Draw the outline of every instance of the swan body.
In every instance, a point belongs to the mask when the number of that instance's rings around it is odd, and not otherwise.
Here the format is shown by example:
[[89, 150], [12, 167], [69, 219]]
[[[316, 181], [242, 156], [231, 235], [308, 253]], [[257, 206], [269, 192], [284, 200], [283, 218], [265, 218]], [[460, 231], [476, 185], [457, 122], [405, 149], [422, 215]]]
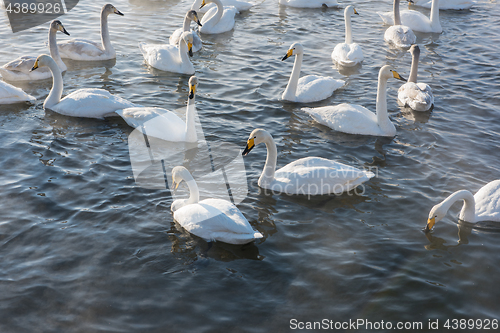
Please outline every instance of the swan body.
[[223, 7], [221, 0], [202, 0], [201, 9], [207, 3], [215, 3], [216, 7], [214, 7], [206, 12], [201, 21], [202, 26], [199, 29], [201, 33], [210, 34], [217, 34], [229, 31], [233, 29], [235, 24], [235, 16], [237, 12], [236, 7]]
[[177, 46], [161, 44], [153, 44], [139, 43], [139, 47], [144, 57], [146, 63], [151, 66], [158, 69], [171, 72], [185, 74], [194, 74], [195, 70], [189, 56], [192, 56], [193, 40], [193, 34], [190, 32], [183, 32]]
[[[35, 80], [49, 79], [53, 76], [48, 68], [43, 68], [35, 72], [31, 71], [37, 57], [35, 56], [22, 56], [0, 67], [0, 72], [4, 79], [12, 81]], [[60, 56], [57, 46], [56, 35], [57, 31], [61, 31], [67, 35], [69, 34], [64, 27], [61, 22], [57, 20], [53, 20], [49, 26], [48, 44], [51, 57], [55, 60], [62, 72], [66, 71], [67, 68]]]
[[343, 103], [335, 106], [327, 106], [315, 108], [304, 108], [303, 110], [319, 123], [329, 127], [337, 131], [352, 134], [380, 136], [386, 136], [393, 137], [396, 133], [396, 129], [393, 123], [389, 119], [387, 111], [387, 95], [386, 91], [387, 85], [387, 80], [392, 77], [406, 81], [395, 71], [390, 69], [390, 66], [386, 65], [381, 68], [379, 72], [376, 110], [376, 114], [370, 111], [363, 106]]
[[[439, 18], [439, 0], [432, 0], [432, 5], [431, 9], [430, 18], [421, 13], [417, 11], [413, 10], [405, 10], [400, 12], [401, 24], [408, 27], [414, 31], [422, 32], [427, 33], [442, 33], [442, 27]], [[382, 19], [384, 23], [390, 25], [394, 24], [394, 20], [393, 13], [389, 12], [383, 13], [378, 13]]]
[[416, 37], [414, 33], [410, 28], [406, 26], [401, 24], [400, 11], [399, 7], [400, 5], [400, 0], [394, 0], [393, 6], [393, 10], [394, 24], [385, 31], [384, 36], [384, 40], [392, 44], [397, 47], [402, 48], [407, 48], [416, 42]]
[[75, 60], [86, 61], [107, 60], [116, 58], [116, 53], [110, 41], [108, 25], [107, 21], [108, 15], [113, 13], [122, 16], [124, 15], [111, 4], [103, 5], [101, 12], [101, 44], [96, 42], [84, 39], [73, 39], [63, 43], [59, 43], [58, 47], [62, 58], [67, 58]]
[[[473, 6], [475, 2], [471, 0], [440, 0], [439, 7], [439, 9], [444, 10], [462, 10], [469, 9]], [[413, 0], [413, 5], [427, 8], [431, 8], [432, 6], [432, 0]]]
[[279, 4], [297, 8], [321, 8], [325, 6], [328, 7], [339, 7], [337, 0], [279, 0]]
[[172, 169], [172, 178], [173, 182], [172, 186], [175, 190], [179, 184], [184, 180], [188, 185], [190, 193], [189, 199], [179, 199], [174, 201], [171, 206], [174, 219], [185, 229], [191, 233], [208, 241], [219, 241], [231, 244], [245, 244], [263, 237], [261, 233], [254, 230], [246, 219], [235, 205], [225, 200], [219, 199], [206, 199], [199, 202], [199, 191], [195, 180], [186, 168], [181, 166], [177, 166]]
[[360, 46], [352, 41], [351, 20], [351, 16], [354, 14], [359, 15], [358, 13], [352, 5], [350, 5], [345, 8], [344, 14], [345, 22], [345, 43], [340, 43], [336, 45], [332, 53], [332, 60], [336, 63], [342, 66], [347, 67], [351, 67], [356, 65], [362, 62], [364, 58], [362, 50]]
[[[224, 7], [228, 7], [231, 6], [235, 7], [238, 12], [249, 10], [250, 8], [254, 6], [254, 4], [248, 2], [236, 0], [221, 0], [221, 2]], [[210, 3], [206, 5], [202, 8], [200, 9], [201, 3], [202, 5], [202, 0], [195, 0], [191, 8], [193, 10], [200, 11], [198, 12], [205, 13], [212, 8], [216, 7], [216, 3]]]
[[26, 93], [21, 89], [13, 86], [5, 82], [0, 81], [0, 104], [11, 104], [23, 102], [35, 102], [36, 98]]
[[287, 86], [282, 95], [283, 100], [302, 103], [316, 102], [327, 98], [332, 95], [333, 92], [343, 86], [345, 82], [341, 80], [336, 80], [331, 77], [327, 77], [312, 75], [305, 76], [299, 79], [303, 56], [303, 46], [299, 43], [293, 43], [290, 47], [286, 55], [281, 59], [283, 61], [295, 54], [295, 60], [291, 75]]
[[317, 157], [308, 157], [297, 160], [277, 170], [276, 171], [277, 153], [276, 146], [272, 137], [266, 130], [260, 129], [255, 129], [250, 135], [245, 149], [242, 156], [246, 156], [257, 144], [264, 142], [267, 148], [267, 159], [262, 173], [258, 181], [258, 185], [263, 188], [271, 190], [278, 193], [312, 195], [339, 194], [352, 189], [375, 176], [372, 172], [362, 170], [340, 163], [328, 159]]
[[95, 118], [101, 118], [116, 115], [114, 111], [128, 107], [136, 106], [136, 105], [120, 97], [114, 96], [107, 91], [102, 89], [80, 89], [71, 93], [61, 100], [63, 89], [63, 83], [61, 71], [53, 59], [47, 55], [40, 55], [36, 60], [32, 70], [36, 70], [40, 67], [47, 66], [52, 73], [53, 79], [53, 85], [50, 92], [43, 105], [45, 108], [67, 116]]
[[456, 201], [464, 200], [464, 204], [459, 215], [460, 220], [473, 223], [484, 221], [500, 222], [500, 180], [495, 180], [483, 186], [475, 195], [466, 190], [457, 191], [440, 203], [434, 206], [430, 211], [426, 228], [427, 232], [439, 221], [444, 218], [447, 212]]
[[171, 36], [169, 37], [169, 41], [170, 45], [178, 45], [180, 39], [183, 32], [187, 32], [191, 31], [193, 38], [193, 45], [192, 49], [194, 53], [198, 51], [202, 48], [202, 42], [196, 31], [190, 30], [190, 22], [193, 21], [197, 23], [200, 27], [202, 25], [199, 20], [197, 14], [195, 10], [191, 10], [187, 12], [187, 13], [184, 19], [183, 27], [175, 30]]
[[434, 99], [431, 87], [424, 83], [417, 83], [417, 78], [418, 64], [420, 52], [418, 45], [412, 45], [410, 52], [412, 55], [412, 65], [408, 82], [401, 86], [398, 91], [398, 99], [403, 105], [407, 106], [416, 111], [426, 111], [430, 109], [434, 103]]
[[197, 142], [197, 135], [195, 125], [195, 117], [196, 113], [195, 102], [195, 93], [198, 83], [198, 79], [193, 75], [189, 81], [189, 94], [186, 115], [186, 123], [171, 111], [159, 108], [149, 107], [134, 107], [116, 111], [129, 125], [137, 129], [144, 134], [168, 141], [177, 142]]

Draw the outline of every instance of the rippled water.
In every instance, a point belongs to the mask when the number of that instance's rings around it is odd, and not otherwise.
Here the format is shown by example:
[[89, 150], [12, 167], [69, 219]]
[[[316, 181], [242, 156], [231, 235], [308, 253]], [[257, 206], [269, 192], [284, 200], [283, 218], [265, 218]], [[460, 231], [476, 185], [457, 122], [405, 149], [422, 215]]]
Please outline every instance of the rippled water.
[[[353, 18], [354, 40], [363, 46], [365, 61], [359, 70], [341, 73], [331, 64], [330, 53], [344, 35], [343, 9], [301, 10], [279, 6], [275, 0], [266, 0], [237, 17], [234, 31], [214, 36], [203, 36], [204, 48], [192, 58], [200, 81], [196, 103], [207, 141], [227, 142], [243, 148], [251, 130], [260, 126], [271, 131], [278, 145], [278, 167], [305, 156], [321, 156], [353, 165], [378, 167], [378, 177], [368, 182], [364, 193], [358, 195], [295, 197], [260, 193], [256, 183], [265, 160], [265, 148], [259, 145], [245, 158], [249, 192], [238, 208], [265, 237], [249, 246], [209, 244], [174, 224], [170, 210], [172, 199], [167, 189], [144, 188], [135, 182], [129, 155], [128, 137], [133, 131], [121, 118], [101, 120], [71, 118], [44, 111], [42, 105], [52, 81], [16, 84], [38, 98], [36, 105], [0, 106], [0, 332], [289, 332], [291, 319], [305, 321], [357, 319], [422, 322], [426, 329], [429, 319], [439, 319], [442, 326], [447, 318], [498, 318], [500, 229], [496, 226], [479, 229], [457, 224], [458, 204], [429, 236], [422, 232], [430, 208], [453, 191], [466, 188], [473, 192], [500, 175], [499, 158], [500, 7], [496, 0], [481, 0], [469, 11], [440, 11], [443, 34], [417, 34], [422, 53], [418, 79], [433, 86], [436, 107], [431, 112], [415, 114], [396, 105], [396, 92], [401, 83], [390, 79], [388, 93], [389, 113], [399, 132], [393, 139], [350, 135], [334, 132], [312, 121], [296, 104], [278, 101], [292, 68], [292, 61], [280, 62], [291, 42], [301, 41], [306, 49], [302, 73], [328, 75], [346, 80], [347, 86], [316, 106], [349, 102], [375, 108], [377, 71], [383, 64], [392, 64], [404, 77], [409, 74], [411, 54], [390, 49], [383, 40], [384, 28], [375, 11], [391, 11], [391, 1], [361, 1], [355, 4], [360, 15]], [[65, 94], [83, 87], [103, 88], [142, 105], [181, 109], [186, 103], [188, 76], [152, 70], [144, 64], [137, 46], [139, 41], [163, 42], [181, 23], [190, 1], [119, 0], [113, 3], [125, 16], [110, 16], [111, 38], [117, 52], [117, 60], [94, 64], [70, 61], [64, 77]], [[0, 64], [20, 55], [45, 53], [46, 25], [12, 35], [5, 15], [0, 15]], [[61, 20], [72, 37], [99, 39], [99, 9], [105, 2], [82, 1]], [[69, 38], [59, 33], [58, 40]]]

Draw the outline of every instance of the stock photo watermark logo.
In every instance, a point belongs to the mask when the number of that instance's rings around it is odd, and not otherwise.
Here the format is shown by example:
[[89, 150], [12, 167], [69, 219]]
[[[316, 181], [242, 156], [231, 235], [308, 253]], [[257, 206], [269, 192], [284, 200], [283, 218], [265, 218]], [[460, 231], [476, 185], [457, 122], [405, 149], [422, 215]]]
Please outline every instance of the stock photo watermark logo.
[[55, 19], [71, 10], [78, 4], [79, 0], [15, 0], [3, 0], [3, 8], [7, 14], [12, 32], [14, 33], [32, 28], [46, 23]]

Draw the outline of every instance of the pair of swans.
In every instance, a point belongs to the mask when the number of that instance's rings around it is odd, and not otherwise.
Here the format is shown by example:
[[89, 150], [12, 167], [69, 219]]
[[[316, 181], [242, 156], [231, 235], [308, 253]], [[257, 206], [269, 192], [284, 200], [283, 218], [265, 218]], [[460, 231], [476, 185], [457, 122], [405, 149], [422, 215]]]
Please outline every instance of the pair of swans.
[[293, 102], [306, 103], [319, 101], [327, 98], [332, 95], [333, 92], [343, 86], [345, 82], [341, 80], [336, 80], [331, 77], [327, 77], [312, 75], [305, 76], [299, 79], [302, 63], [304, 50], [301, 44], [296, 42], [292, 44], [286, 54], [282, 59], [283, 61], [294, 55], [295, 59], [291, 75], [287, 86], [282, 95], [282, 99]]
[[[249, 10], [253, 5], [254, 4], [248, 2], [236, 0], [220, 0], [223, 6], [227, 7], [231, 6], [235, 7], [238, 12], [243, 11]], [[199, 9], [202, 4], [202, 0], [195, 0], [191, 7], [192, 10], [196, 10], [200, 12], [201, 13], [205, 13], [209, 10], [217, 6], [215, 3], [211, 3], [207, 5], [203, 6], [203, 8]]]
[[[22, 56], [0, 67], [0, 72], [4, 79], [12, 81], [35, 80], [49, 79], [53, 76], [48, 68], [44, 68], [39, 71], [33, 72], [31, 70], [36, 60], [37, 56]], [[62, 72], [66, 71], [67, 67], [62, 60], [57, 45], [56, 36], [57, 30], [69, 36], [70, 35], [59, 20], [53, 20], [50, 24], [48, 38], [48, 45], [51, 57], [55, 60]]]
[[380, 69], [378, 79], [378, 86], [376, 104], [376, 114], [370, 111], [361, 105], [347, 104], [345, 103], [333, 106], [327, 106], [315, 108], [304, 108], [303, 110], [319, 123], [329, 127], [337, 131], [352, 134], [380, 136], [386, 136], [393, 137], [396, 133], [396, 128], [389, 118], [387, 110], [387, 82], [389, 78], [395, 78], [399, 80], [407, 81], [388, 65], [385, 65]]
[[297, 8], [316, 8], [333, 7], [337, 7], [339, 6], [337, 0], [279, 0], [279, 4]]
[[339, 194], [350, 190], [370, 179], [375, 176], [372, 172], [362, 170], [328, 159], [317, 157], [310, 157], [302, 158], [286, 165], [276, 171], [277, 155], [277, 150], [276, 145], [270, 133], [263, 129], [254, 129], [247, 140], [247, 144], [242, 154], [245, 156], [259, 143], [265, 143], [267, 150], [267, 157], [263, 171], [258, 181], [259, 186], [277, 193], [312, 195]]
[[359, 15], [354, 6], [350, 5], [345, 8], [344, 14], [345, 24], [345, 43], [340, 43], [336, 45], [333, 51], [331, 56], [333, 61], [341, 66], [348, 67], [352, 67], [362, 62], [364, 58], [363, 53], [361, 48], [358, 44], [354, 43], [352, 39], [351, 18], [353, 14]]
[[392, 44], [397, 47], [403, 48], [407, 48], [416, 43], [416, 37], [412, 29], [405, 25], [402, 25], [401, 21], [400, 12], [400, 0], [394, 0], [393, 7], [393, 20], [394, 24], [385, 31], [384, 36], [384, 40]]
[[183, 23], [183, 27], [175, 30], [173, 34], [169, 37], [169, 41], [170, 45], [177, 46], [181, 38], [182, 32], [191, 32], [193, 36], [193, 43], [192, 52], [196, 52], [202, 49], [202, 42], [196, 31], [190, 29], [191, 21], [194, 21], [198, 26], [202, 26], [198, 18], [197, 12], [195, 10], [191, 10], [186, 13]]
[[[441, 33], [442, 29], [439, 18], [439, 0], [432, 0], [432, 3], [430, 17], [428, 17], [421, 13], [417, 11], [413, 10], [405, 10], [400, 13], [401, 24], [408, 27], [414, 31], [428, 33]], [[379, 14], [385, 24], [390, 24], [388, 25], [396, 24], [396, 15], [390, 12], [382, 13], [379, 12]], [[399, 10], [399, 3], [398, 5], [398, 12]], [[408, 0], [411, 2], [414, 0]]]

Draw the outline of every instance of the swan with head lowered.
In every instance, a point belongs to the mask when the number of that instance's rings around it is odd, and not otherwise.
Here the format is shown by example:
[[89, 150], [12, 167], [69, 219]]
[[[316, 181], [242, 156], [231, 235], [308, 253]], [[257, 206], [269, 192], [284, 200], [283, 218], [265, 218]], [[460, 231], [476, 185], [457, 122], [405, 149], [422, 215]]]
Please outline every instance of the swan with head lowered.
[[[440, 0], [439, 5], [439, 9], [442, 10], [462, 10], [469, 9], [474, 5], [475, 1], [471, 0]], [[427, 8], [431, 8], [432, 6], [432, 0], [412, 0], [413, 5]]]
[[334, 7], [338, 7], [339, 5], [337, 1], [338, 0], [279, 0], [279, 4], [297, 8], [315, 8]]
[[208, 241], [219, 241], [231, 244], [245, 244], [264, 237], [261, 233], [254, 230], [246, 219], [235, 205], [225, 200], [212, 198], [199, 201], [199, 190], [195, 180], [187, 169], [182, 166], [177, 166], [172, 169], [172, 184], [171, 188], [176, 189], [182, 181], [185, 181], [189, 189], [190, 195], [188, 199], [179, 199], [174, 201], [171, 206], [171, 210], [174, 218], [182, 227], [191, 233]]
[[345, 43], [340, 43], [336, 45], [333, 51], [331, 56], [333, 61], [341, 66], [350, 67], [354, 66], [362, 62], [364, 58], [363, 53], [361, 48], [358, 44], [354, 43], [352, 39], [351, 18], [353, 14], [359, 15], [354, 6], [350, 5], [345, 8], [344, 14], [345, 24]]
[[59, 43], [58, 47], [62, 58], [67, 58], [75, 60], [86, 61], [107, 60], [116, 58], [116, 53], [111, 43], [109, 34], [108, 23], [108, 15], [115, 14], [122, 16], [124, 15], [111, 4], [107, 4], [102, 7], [100, 17], [101, 21], [100, 25], [101, 31], [101, 44], [85, 39], [73, 39], [63, 43]]
[[452, 194], [443, 201], [432, 208], [429, 214], [425, 232], [431, 230], [436, 223], [445, 217], [448, 211], [455, 202], [463, 200], [464, 203], [461, 211], [459, 215], [459, 219], [470, 223], [474, 223], [484, 221], [500, 222], [500, 180], [495, 180], [483, 186], [474, 196], [469, 190], [461, 190]]
[[144, 134], [168, 141], [177, 142], [185, 142], [196, 143], [198, 139], [197, 136], [195, 122], [196, 113], [195, 100], [196, 88], [198, 84], [198, 79], [193, 75], [189, 80], [189, 91], [185, 122], [173, 112], [165, 109], [153, 107], [134, 107], [116, 111], [129, 125], [135, 128]]
[[312, 195], [339, 194], [349, 191], [364, 182], [375, 176], [372, 172], [362, 170], [331, 160], [319, 157], [308, 157], [297, 160], [288, 164], [280, 169], [276, 170], [277, 157], [277, 150], [276, 145], [270, 133], [263, 129], [255, 129], [251, 133], [248, 139], [247, 144], [243, 152], [244, 157], [259, 143], [265, 143], [267, 150], [267, 157], [263, 171], [258, 181], [259, 186], [277, 193]]
[[24, 102], [35, 102], [36, 98], [26, 93], [21, 89], [13, 86], [3, 81], [0, 81], [0, 104], [12, 104]]
[[233, 29], [235, 24], [235, 16], [237, 12], [236, 8], [231, 6], [225, 8], [220, 0], [202, 0], [201, 4], [200, 9], [204, 7], [208, 3], [215, 3], [216, 7], [214, 7], [206, 12], [201, 21], [202, 25], [199, 30], [201, 33], [208, 34], [216, 34], [223, 33], [229, 31]]
[[136, 105], [120, 97], [114, 96], [107, 91], [102, 89], [80, 89], [72, 93], [61, 99], [63, 90], [63, 81], [61, 72], [55, 61], [48, 55], [40, 55], [36, 60], [32, 70], [36, 70], [41, 67], [47, 66], [52, 73], [53, 79], [53, 85], [48, 96], [45, 100], [43, 105], [45, 109], [49, 109], [55, 112], [68, 116], [78, 117], [99, 118], [110, 116], [117, 116], [114, 111], [128, 107], [136, 106]]
[[431, 87], [425, 83], [417, 82], [418, 63], [420, 54], [420, 48], [416, 45], [412, 45], [409, 51], [412, 55], [412, 62], [410, 74], [408, 81], [399, 88], [398, 93], [398, 99], [403, 105], [407, 106], [416, 111], [426, 111], [430, 109], [434, 103], [434, 99]]
[[197, 22], [198, 26], [202, 26], [198, 18], [198, 16], [195, 10], [191, 10], [186, 13], [184, 20], [183, 27], [175, 30], [173, 34], [169, 37], [169, 41], [170, 45], [175, 45], [173, 46], [179, 45], [179, 41], [183, 32], [187, 32], [191, 31], [193, 38], [193, 45], [192, 49], [194, 53], [198, 51], [202, 48], [202, 42], [196, 31], [190, 29], [190, 25], [191, 21]]
[[344, 81], [322, 76], [310, 75], [305, 76], [299, 79], [303, 57], [303, 48], [301, 44], [296, 42], [292, 44], [286, 54], [282, 59], [282, 62], [295, 54], [295, 59], [291, 75], [287, 86], [282, 95], [283, 100], [302, 103], [314, 102], [323, 100], [331, 96], [333, 92], [343, 86], [345, 83]]
[[412, 44], [416, 43], [416, 37], [412, 30], [407, 26], [401, 24], [400, 14], [400, 10], [399, 8], [400, 4], [400, 0], [394, 0], [393, 7], [393, 13], [394, 21], [394, 25], [393, 25], [387, 29], [384, 35], [384, 40], [392, 44], [397, 47], [404, 48], [410, 47]]
[[[37, 80], [48, 79], [52, 77], [51, 71], [47, 68], [40, 69], [40, 71], [33, 72], [31, 70], [36, 60], [37, 56], [22, 56], [0, 67], [0, 72], [3, 78], [10, 81]], [[59, 53], [57, 45], [56, 36], [57, 30], [69, 36], [70, 35], [59, 20], [54, 20], [50, 23], [48, 38], [48, 45], [51, 57], [55, 60], [62, 72], [66, 71], [67, 67], [62, 60]]]
[[[400, 13], [401, 24], [408, 27], [414, 31], [428, 33], [441, 33], [442, 29], [439, 18], [439, 0], [432, 0], [432, 5], [431, 9], [430, 18], [421, 13], [417, 11], [413, 10], [405, 10]], [[378, 13], [382, 19], [384, 23], [390, 25], [394, 23], [392, 14], [390, 11], [385, 13]], [[413, 0], [409, 0], [411, 4], [412, 1]]]
[[[249, 10], [250, 8], [254, 6], [254, 4], [248, 2], [236, 0], [221, 0], [221, 2], [224, 7], [228, 7], [231, 6], [235, 7], [238, 12], [243, 11]], [[200, 12], [201, 13], [205, 13], [209, 10], [217, 6], [215, 3], [211, 3], [204, 6], [200, 9], [201, 3], [202, 5], [202, 0], [195, 0], [191, 7], [191, 10], [195, 10]]]
[[379, 70], [376, 106], [376, 114], [361, 105], [349, 104], [345, 103], [333, 106], [327, 106], [315, 108], [304, 108], [303, 110], [319, 123], [329, 127], [334, 130], [345, 133], [354, 134], [393, 137], [396, 133], [396, 128], [389, 118], [387, 108], [387, 82], [389, 78], [394, 78], [405, 81], [398, 73], [389, 66], [385, 65]]

